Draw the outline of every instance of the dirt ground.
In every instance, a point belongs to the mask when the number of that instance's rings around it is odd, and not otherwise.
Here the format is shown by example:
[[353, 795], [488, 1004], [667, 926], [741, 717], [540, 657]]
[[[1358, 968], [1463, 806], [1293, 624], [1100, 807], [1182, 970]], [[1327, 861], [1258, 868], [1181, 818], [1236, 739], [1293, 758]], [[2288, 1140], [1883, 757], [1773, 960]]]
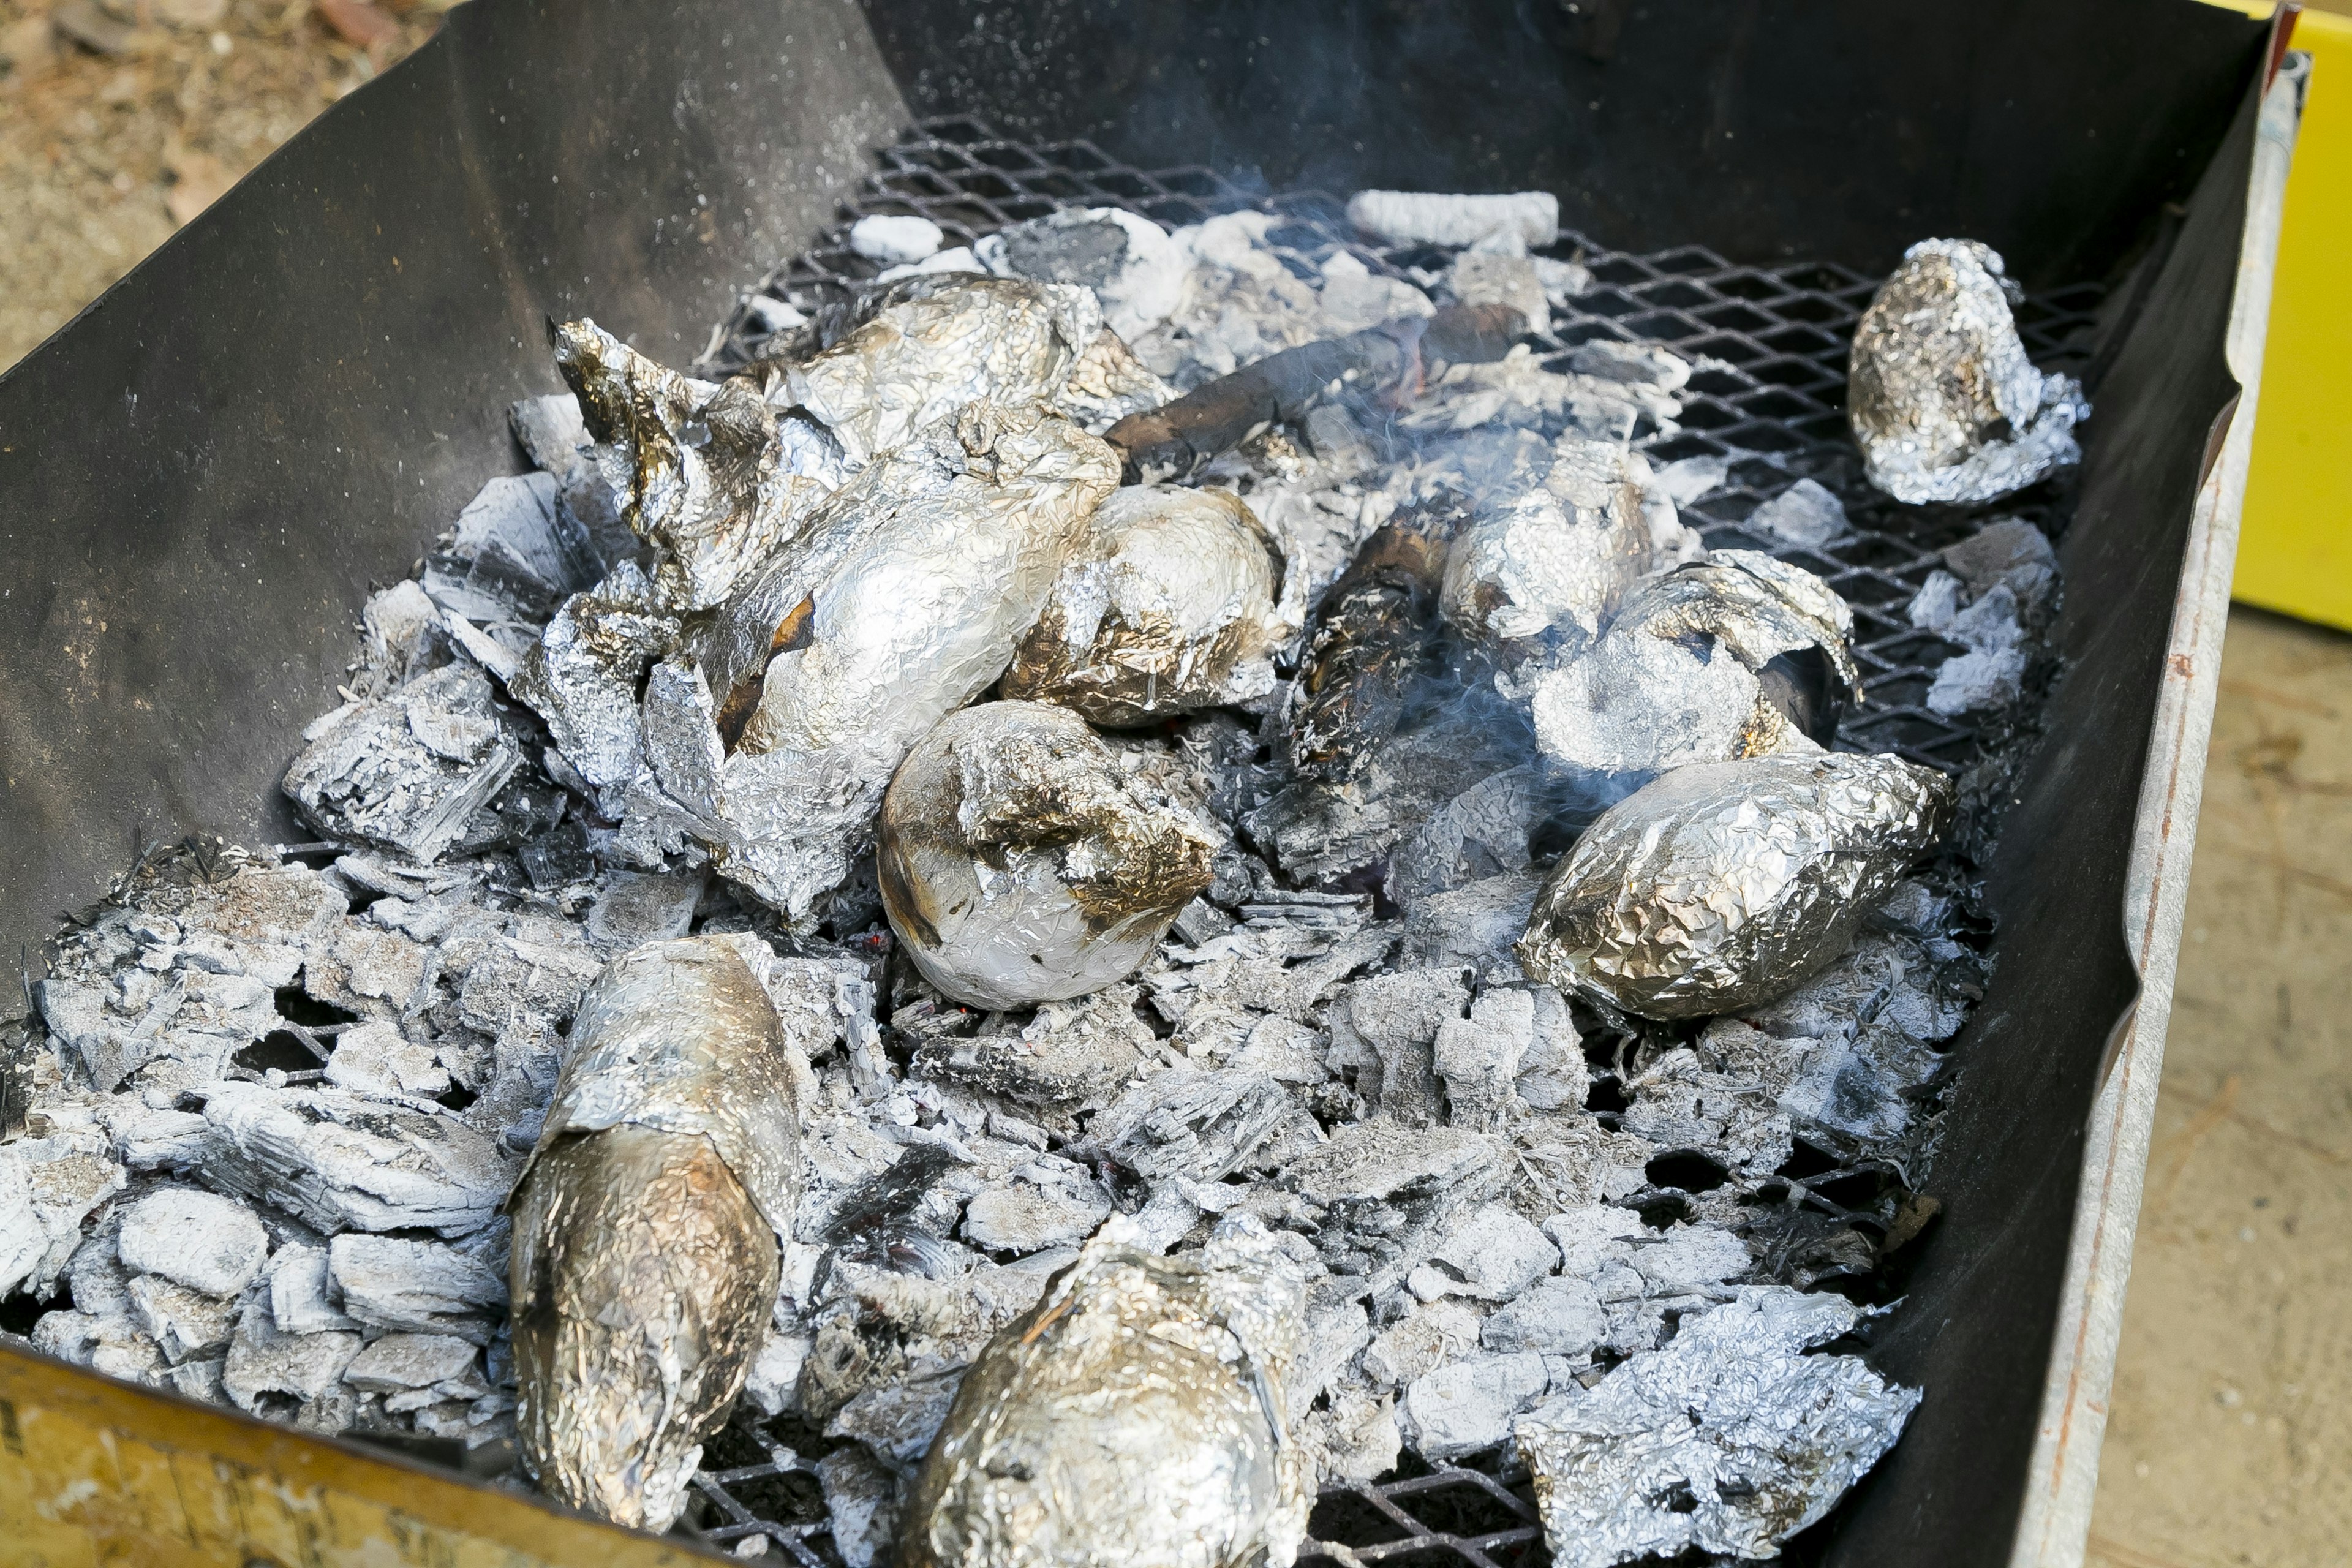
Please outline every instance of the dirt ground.
[[[2352, 638], [2243, 610], [2231, 616], [2181, 964], [2089, 1560], [2110, 1568], [2311, 1568], [2352, 1563], [2352, 1319], [2340, 1309], [2352, 1282]], [[319, 111], [430, 36], [445, 0], [0, 0], [0, 369], [35, 346]]]
[[324, 108], [430, 36], [448, 0], [373, 5], [358, 0], [0, 0], [0, 365], [4, 369], [46, 338]]

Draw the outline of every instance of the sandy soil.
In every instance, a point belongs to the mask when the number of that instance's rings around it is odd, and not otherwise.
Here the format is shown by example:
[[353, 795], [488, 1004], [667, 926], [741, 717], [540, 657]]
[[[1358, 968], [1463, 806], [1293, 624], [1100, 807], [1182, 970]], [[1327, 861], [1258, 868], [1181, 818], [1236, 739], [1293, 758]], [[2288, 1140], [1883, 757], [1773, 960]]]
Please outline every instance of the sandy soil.
[[[333, 0], [0, 0], [0, 369], [37, 345], [320, 111], [429, 37], [446, 5], [433, 0], [375, 7]], [[106, 52], [69, 38], [58, 19], [103, 37]], [[373, 53], [351, 38], [378, 37]]]

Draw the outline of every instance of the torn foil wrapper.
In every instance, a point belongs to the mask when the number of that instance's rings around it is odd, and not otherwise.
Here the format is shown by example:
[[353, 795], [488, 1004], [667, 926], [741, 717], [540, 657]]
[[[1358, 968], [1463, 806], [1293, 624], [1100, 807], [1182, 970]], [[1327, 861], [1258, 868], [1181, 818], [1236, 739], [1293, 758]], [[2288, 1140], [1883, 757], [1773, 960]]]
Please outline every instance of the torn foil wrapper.
[[583, 998], [544, 1128], [508, 1204], [515, 1221], [509, 1271], [523, 1462], [549, 1492], [571, 1505], [639, 1529], [666, 1530], [683, 1509], [705, 1438], [726, 1418], [748, 1375], [777, 1294], [781, 1238], [789, 1237], [802, 1178], [798, 1130], [807, 1065], [795, 1058], [761, 975], [774, 960], [756, 938], [741, 936], [653, 942], [613, 963]]
[[1307, 1309], [1306, 1272], [1255, 1220], [1241, 1215], [1220, 1224], [1196, 1256], [1156, 1257], [1131, 1221], [1113, 1217], [1052, 1282], [1035, 1308], [1000, 1331], [971, 1368], [907, 1500], [898, 1561], [902, 1568], [1068, 1568], [1109, 1562], [1179, 1564], [1186, 1568], [1287, 1567], [1295, 1561], [1314, 1493], [1306, 1457], [1290, 1434], [1286, 1391]]
[[1762, 1005], [1788, 993], [1845, 951], [1865, 914], [1948, 830], [1956, 806], [1956, 787], [1944, 773], [1890, 756], [1822, 753], [1687, 766], [1658, 778], [1600, 816], [1547, 880], [1517, 952], [1529, 979], [1580, 993], [1642, 1017], [1670, 1019], [1723, 1014]]
[[1117, 485], [1118, 463], [1108, 445], [1034, 405], [1009, 408], [984, 403], [970, 406], [881, 458], [816, 510], [803, 546], [749, 584], [693, 644], [694, 663], [669, 662], [653, 672], [644, 703], [647, 758], [663, 791], [697, 823], [721, 870], [796, 920], [847, 873], [891, 775], [912, 743], [1001, 676], [1098, 504]]
[[1518, 1417], [1514, 1435], [1530, 1469], [1553, 1560], [1563, 1568], [1605, 1568], [1634, 1558], [1674, 1558], [1692, 1550], [1750, 1560], [1776, 1556], [1780, 1543], [1813, 1523], [1895, 1443], [1922, 1395], [1883, 1378], [1857, 1356], [1804, 1352], [1851, 1331], [1869, 1312], [1835, 1294], [1806, 1295], [1780, 1287], [1741, 1287], [1734, 1301], [1684, 1320], [1673, 1342], [1626, 1360], [1596, 1385]]
[[1043, 612], [1020, 645], [1002, 688], [1005, 697], [1057, 703], [1107, 726], [1130, 726], [1271, 690], [1274, 678], [1266, 655], [1281, 634], [1275, 605], [1280, 568], [1269, 541], [1248, 505], [1227, 491], [1136, 485], [1118, 489], [1095, 511], [1087, 545], [1056, 578]]
[[1851, 357], [1848, 416], [1872, 484], [1906, 504], [1979, 502], [2018, 490], [2081, 458], [2073, 428], [2089, 416], [2090, 406], [2074, 377], [2040, 372], [2030, 363], [2011, 310], [2019, 294], [1997, 252], [1978, 241], [1930, 239], [1913, 245], [1860, 320]]
[[877, 827], [877, 870], [888, 919], [925, 978], [953, 1000], [993, 1010], [1025, 1007], [1087, 994], [1125, 977], [1142, 963], [1184, 906], [1209, 885], [1213, 842], [1182, 812], [1152, 800], [1076, 713], [1043, 703], [1008, 700], [980, 705], [949, 716], [908, 754], [884, 799]]
[[678, 612], [665, 605], [653, 583], [634, 563], [625, 563], [595, 587], [568, 599], [552, 617], [509, 684], [509, 691], [538, 712], [573, 773], [603, 796], [608, 816], [619, 816], [617, 795], [636, 774], [641, 765], [639, 694], [650, 667], [675, 647], [683, 624]]
[[743, 574], [789, 542], [799, 518], [844, 478], [841, 450], [825, 428], [798, 411], [771, 409], [754, 379], [740, 375], [715, 384], [669, 372], [585, 319], [552, 328], [558, 367], [577, 396], [587, 430], [598, 440], [597, 460], [632, 529], [657, 551], [652, 579], [667, 604], [683, 611], [707, 607], [722, 600]]
[[1052, 398], [1103, 325], [1101, 307], [1084, 287], [942, 271], [911, 277], [888, 285], [860, 304], [860, 323], [837, 343], [784, 370], [771, 399], [797, 405], [824, 424], [839, 442], [849, 468], [860, 468], [963, 407], [985, 398], [1008, 407]]
[[1689, 764], [1819, 750], [1833, 738], [1839, 718], [1859, 689], [1859, 673], [1847, 644], [1853, 622], [1850, 605], [1814, 574], [1759, 552], [1721, 551], [1644, 583], [1630, 594], [1599, 641], [1519, 682], [1529, 693], [1538, 747], [1552, 761], [1586, 773], [1640, 775]]

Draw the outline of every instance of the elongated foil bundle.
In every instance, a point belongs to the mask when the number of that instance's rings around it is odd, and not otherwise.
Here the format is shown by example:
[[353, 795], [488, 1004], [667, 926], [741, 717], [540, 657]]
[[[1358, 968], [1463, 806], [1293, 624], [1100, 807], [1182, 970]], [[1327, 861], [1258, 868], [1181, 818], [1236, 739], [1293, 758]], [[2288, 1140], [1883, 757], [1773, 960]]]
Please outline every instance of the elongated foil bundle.
[[1664, 563], [1657, 557], [1675, 542], [1654, 538], [1643, 486], [1649, 476], [1644, 459], [1614, 444], [1596, 441], [1570, 430], [1555, 442], [1549, 471], [1541, 484], [1474, 517], [1450, 546], [1440, 603], [1445, 620], [1470, 641], [1495, 647], [1530, 643], [1549, 634], [1572, 647], [1597, 637], [1634, 581]]
[[657, 666], [646, 691], [646, 753], [663, 789], [696, 820], [722, 870], [796, 919], [842, 879], [863, 842], [890, 776], [915, 741], [1001, 676], [1098, 504], [1117, 485], [1118, 460], [1104, 442], [1034, 404], [1011, 408], [982, 402], [932, 426], [867, 468], [815, 511], [802, 545], [748, 583], [692, 644], [692, 662]]
[[1836, 593], [1814, 574], [1759, 552], [1724, 551], [1653, 579], [1633, 591], [1598, 642], [1532, 679], [1532, 710], [1539, 748], [1548, 758], [1574, 769], [1616, 774], [1641, 774], [1696, 763], [1818, 750], [1832, 739], [1840, 717], [1860, 684], [1849, 647], [1853, 611]]
[[1688, 766], [1655, 780], [1600, 816], [1545, 882], [1517, 952], [1529, 979], [1588, 994], [1630, 1013], [1660, 1020], [1710, 1016], [1760, 1005], [1783, 995], [1846, 951], [1864, 915], [1948, 829], [1956, 805], [1955, 786], [1944, 773], [1890, 756], [1823, 753]]
[[1850, 364], [1849, 417], [1872, 484], [1906, 503], [1983, 501], [2017, 490], [2080, 458], [2073, 428], [2090, 414], [2079, 383], [2063, 374], [2042, 373], [2031, 363], [2012, 317], [2011, 302], [2020, 296], [1998, 253], [1978, 241], [1931, 239], [1916, 243], [1877, 293], [1857, 327]]
[[1210, 884], [1213, 844], [1179, 809], [1150, 799], [1082, 720], [1064, 708], [1026, 701], [1000, 701], [952, 713], [913, 749], [893, 780], [878, 817], [877, 867], [887, 916], [925, 978], [950, 998], [985, 1008], [1023, 1007], [1091, 993], [1134, 972], [1186, 904]]
[[1114, 1216], [1049, 1285], [1036, 1307], [997, 1334], [968, 1372], [907, 1500], [899, 1568], [1085, 1568], [1113, 1562], [1146, 1568], [1289, 1568], [1304, 1535], [1313, 1481], [1288, 1429], [1286, 1389], [1306, 1314], [1304, 1274], [1254, 1218], [1223, 1223], [1196, 1257], [1161, 1258], [1144, 1248], [1131, 1223]]
[[1051, 399], [1103, 326], [1101, 308], [1087, 288], [968, 273], [936, 273], [906, 278], [870, 297], [860, 308], [861, 323], [835, 345], [786, 368], [770, 400], [799, 405], [830, 429], [853, 468], [869, 462], [947, 416], [983, 398], [1007, 405]]
[[1043, 612], [1017, 650], [1002, 689], [1007, 697], [1055, 702], [1108, 727], [1134, 725], [1270, 690], [1274, 675], [1265, 656], [1278, 633], [1275, 609], [1280, 569], [1271, 543], [1248, 505], [1228, 492], [1139, 485], [1118, 489], [1094, 514], [1087, 545], [1056, 578]]
[[754, 938], [738, 936], [648, 943], [610, 964], [584, 997], [545, 1126], [508, 1204], [514, 1221], [509, 1272], [521, 1458], [544, 1489], [566, 1503], [622, 1523], [661, 1531], [681, 1512], [704, 1441], [733, 1406], [759, 1347], [779, 1286], [781, 1237], [788, 1235], [800, 1188], [799, 1100], [791, 1050], [755, 967], [766, 951]]
[[599, 443], [598, 461], [632, 529], [658, 552], [652, 579], [667, 606], [683, 611], [719, 604], [745, 572], [787, 543], [805, 510], [842, 482], [844, 454], [828, 430], [803, 412], [772, 409], [754, 379], [740, 376], [714, 384], [664, 369], [585, 319], [552, 327], [558, 367], [579, 400], [585, 426]]

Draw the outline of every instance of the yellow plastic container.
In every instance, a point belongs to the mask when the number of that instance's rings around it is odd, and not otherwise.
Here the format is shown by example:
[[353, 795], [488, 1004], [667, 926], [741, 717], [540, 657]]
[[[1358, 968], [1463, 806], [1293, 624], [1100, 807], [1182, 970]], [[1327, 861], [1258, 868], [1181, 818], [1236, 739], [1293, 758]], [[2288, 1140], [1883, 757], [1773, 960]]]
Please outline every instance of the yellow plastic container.
[[[2310, 86], [2287, 188], [2252, 452], [2233, 586], [2237, 601], [2352, 630], [2352, 17], [2306, 10], [2297, 23], [2291, 46], [2314, 57]], [[2271, 13], [2266, 3], [2231, 5], [2256, 16]]]

